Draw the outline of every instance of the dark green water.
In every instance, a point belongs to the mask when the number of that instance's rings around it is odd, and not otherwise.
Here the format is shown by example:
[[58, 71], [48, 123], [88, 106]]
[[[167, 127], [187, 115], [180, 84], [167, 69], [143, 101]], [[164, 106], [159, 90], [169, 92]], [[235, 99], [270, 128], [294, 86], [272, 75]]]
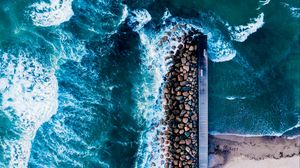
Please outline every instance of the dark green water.
[[[119, 168], [136, 167], [149, 167], [150, 160], [155, 160], [159, 151], [155, 145], [155, 126], [163, 116], [161, 105], [160, 91], [167, 65], [163, 60], [169, 46], [157, 46], [158, 39], [167, 32], [172, 24], [183, 23], [201, 30], [208, 35], [209, 73], [209, 129], [211, 133], [222, 133], [256, 135], [279, 135], [289, 132], [296, 133], [300, 123], [300, 13], [300, 4], [299, 0], [272, 1], [206, 0], [197, 1], [187, 0], [129, 0], [125, 1], [103, 0], [90, 1], [86, 0], [15, 0], [1, 0], [0, 7], [0, 167], [105, 167]], [[178, 30], [178, 36], [185, 30]]]

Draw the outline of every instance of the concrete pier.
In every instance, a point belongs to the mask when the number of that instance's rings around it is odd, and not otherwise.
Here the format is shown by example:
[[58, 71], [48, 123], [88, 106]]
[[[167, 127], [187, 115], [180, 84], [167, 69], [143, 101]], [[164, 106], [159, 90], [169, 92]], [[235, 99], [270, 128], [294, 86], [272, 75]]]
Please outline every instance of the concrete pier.
[[199, 130], [198, 134], [198, 139], [199, 147], [198, 151], [199, 155], [199, 168], [207, 168], [208, 166], [208, 60], [206, 51], [207, 47], [207, 40], [205, 35], [199, 42], [199, 47], [197, 52], [198, 60], [198, 105], [199, 109], [198, 116], [198, 130]]

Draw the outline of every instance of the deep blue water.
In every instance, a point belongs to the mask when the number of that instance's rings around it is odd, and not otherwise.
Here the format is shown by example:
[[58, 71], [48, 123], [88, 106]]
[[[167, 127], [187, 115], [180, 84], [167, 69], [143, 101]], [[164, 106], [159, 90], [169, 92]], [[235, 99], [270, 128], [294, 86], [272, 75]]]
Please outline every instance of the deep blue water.
[[[158, 0], [96, 1], [80, 0], [1, 0], [0, 7], [0, 167], [73, 167], [110, 167], [114, 168], [141, 167], [149, 167], [150, 160], [155, 160], [157, 156], [151, 155], [159, 152], [155, 143], [156, 130], [152, 129], [163, 116], [160, 92], [167, 66], [164, 57], [171, 46], [167, 45], [159, 46], [158, 41], [168, 32], [172, 32], [171, 25], [184, 24], [199, 29], [208, 35], [209, 73], [209, 132], [214, 133], [223, 133], [257, 135], [294, 135], [300, 125], [300, 30], [300, 5], [298, 0], [245, 1], [233, 0], [228, 1]], [[179, 36], [189, 28], [175, 30], [172, 35]]]

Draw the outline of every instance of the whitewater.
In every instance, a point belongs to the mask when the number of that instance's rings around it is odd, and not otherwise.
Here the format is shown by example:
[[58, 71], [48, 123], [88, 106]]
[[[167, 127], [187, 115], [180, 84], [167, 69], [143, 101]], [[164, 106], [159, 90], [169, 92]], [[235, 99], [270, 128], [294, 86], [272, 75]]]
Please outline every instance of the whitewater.
[[[0, 167], [150, 167], [151, 161], [160, 162], [164, 160], [159, 156], [162, 152], [156, 140], [158, 133], [165, 129], [162, 125], [156, 127], [164, 116], [161, 94], [164, 83], [164, 77], [172, 63], [166, 56], [180, 43], [174, 41], [167, 43], [161, 43], [161, 39], [167, 36], [178, 38], [193, 27], [207, 35], [210, 72], [210, 100], [211, 106], [209, 126], [211, 134], [230, 134], [246, 136], [282, 135], [299, 129], [299, 112], [290, 95], [296, 87], [288, 80], [296, 78], [283, 67], [291, 67], [288, 60], [295, 46], [297, 36], [293, 34], [296, 30], [299, 10], [298, 4], [263, 0], [259, 0], [252, 6], [242, 11], [232, 8], [231, 12], [240, 12], [231, 18], [232, 13], [220, 12], [221, 8], [214, 3], [188, 6], [179, 10], [175, 1], [167, 5], [157, 2], [164, 7], [157, 10], [156, 5], [149, 1], [126, 2], [107, 0], [86, 1], [82, 0], [43, 0], [38, 1], [7, 3], [13, 6], [0, 6], [6, 12], [0, 22]], [[270, 10], [274, 8], [286, 11], [284, 17], [288, 24], [275, 27], [276, 17]], [[276, 89], [286, 87], [286, 93], [277, 93]], [[285, 78], [281, 76], [281, 72], [291, 75]], [[174, 25], [183, 25], [174, 31]], [[269, 47], [269, 50], [263, 49], [260, 45]], [[244, 125], [237, 126], [241, 121], [245, 121]], [[282, 44], [277, 40], [281, 36]], [[275, 31], [268, 35], [269, 30]], [[283, 39], [282, 34], [288, 34]], [[275, 86], [267, 89], [271, 84]]]

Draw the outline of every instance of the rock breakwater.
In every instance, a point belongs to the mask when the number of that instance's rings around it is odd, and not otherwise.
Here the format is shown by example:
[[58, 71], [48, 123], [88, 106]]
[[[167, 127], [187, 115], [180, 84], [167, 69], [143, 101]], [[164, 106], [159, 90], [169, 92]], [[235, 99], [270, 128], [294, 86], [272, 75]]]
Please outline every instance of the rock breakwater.
[[[164, 151], [163, 162], [164, 167], [193, 168], [198, 166], [198, 87], [198, 57], [197, 53], [199, 41], [204, 35], [192, 27], [188, 32], [184, 33], [183, 36], [175, 38], [170, 38], [167, 36], [163, 37], [162, 41], [175, 40], [178, 42], [178, 46], [170, 46], [175, 51], [170, 51], [169, 55], [166, 59], [171, 60], [172, 64], [169, 68], [167, 73], [165, 76], [165, 84], [163, 90], [163, 105], [165, 112], [165, 120], [160, 123], [165, 126], [165, 130], [161, 133], [160, 140], [162, 151]], [[154, 168], [157, 163], [153, 163], [152, 165]]]

